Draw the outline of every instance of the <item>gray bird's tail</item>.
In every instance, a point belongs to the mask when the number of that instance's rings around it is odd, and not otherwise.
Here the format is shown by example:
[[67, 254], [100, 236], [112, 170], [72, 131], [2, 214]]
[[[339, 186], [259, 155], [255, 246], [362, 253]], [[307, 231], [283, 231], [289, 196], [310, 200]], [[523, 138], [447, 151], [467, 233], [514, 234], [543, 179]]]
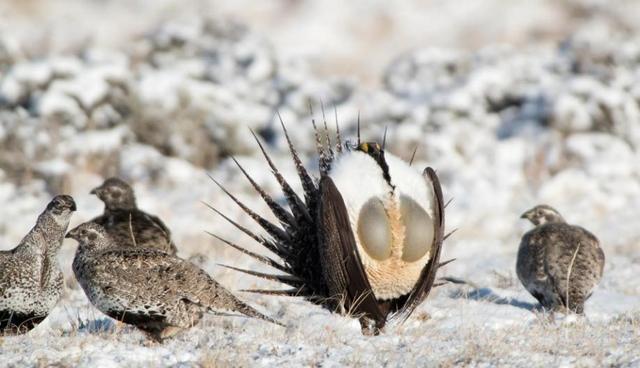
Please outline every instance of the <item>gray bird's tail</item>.
[[284, 324], [276, 320], [261, 313], [252, 307], [248, 305], [237, 299], [236, 301], [235, 309], [239, 312], [243, 314], [248, 317], [260, 319], [278, 325], [282, 327], [286, 327]]
[[222, 313], [218, 310], [225, 310], [234, 312], [238, 312], [248, 317], [259, 319], [284, 327], [287, 327], [280, 322], [263, 314], [240, 300], [227, 290], [224, 290], [223, 295], [218, 294], [215, 301], [208, 306], [209, 312], [217, 315], [234, 316], [239, 316], [235, 314]]

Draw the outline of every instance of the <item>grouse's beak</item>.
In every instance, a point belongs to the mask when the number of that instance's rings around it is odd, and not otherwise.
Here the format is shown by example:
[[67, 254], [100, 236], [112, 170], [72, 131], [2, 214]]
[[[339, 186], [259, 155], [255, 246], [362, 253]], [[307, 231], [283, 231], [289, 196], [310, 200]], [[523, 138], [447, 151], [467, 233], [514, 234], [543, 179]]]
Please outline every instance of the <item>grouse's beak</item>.
[[96, 187], [90, 190], [89, 194], [92, 194], [96, 196], [100, 196], [101, 191], [102, 193], [102, 188], [100, 187]]
[[76, 231], [77, 228], [75, 228], [70, 230], [66, 233], [65, 238], [68, 238], [75, 239]]
[[520, 218], [523, 219], [529, 219], [530, 217], [531, 211], [527, 211], [521, 215]]

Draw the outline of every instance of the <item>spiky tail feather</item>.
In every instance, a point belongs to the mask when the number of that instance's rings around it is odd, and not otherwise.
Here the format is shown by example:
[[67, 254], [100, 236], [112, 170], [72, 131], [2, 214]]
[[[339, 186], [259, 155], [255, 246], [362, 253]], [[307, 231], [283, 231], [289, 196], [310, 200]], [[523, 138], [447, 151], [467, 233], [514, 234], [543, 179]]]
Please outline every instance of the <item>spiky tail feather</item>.
[[[316, 221], [319, 203], [319, 188], [317, 182], [308, 173], [291, 141], [284, 123], [278, 115], [296, 170], [304, 192], [304, 201], [296, 194], [277, 168], [255, 133], [251, 131], [274, 176], [280, 185], [288, 205], [289, 211], [280, 205], [259, 186], [239, 163], [235, 158], [234, 162], [280, 222], [280, 227], [271, 223], [251, 210], [217, 182], [222, 189], [238, 206], [269, 234], [268, 238], [259, 236], [235, 222], [211, 206], [208, 206], [236, 227], [282, 259], [283, 265], [268, 257], [262, 256], [216, 236], [223, 243], [283, 272], [283, 275], [268, 274], [228, 267], [233, 269], [259, 277], [289, 285], [294, 288], [285, 290], [267, 290], [259, 289], [246, 291], [268, 295], [301, 296], [314, 303], [336, 311], [341, 305], [335, 298], [328, 297], [328, 292], [320, 264], [319, 240], [316, 231]], [[436, 271], [450, 261], [438, 263], [442, 244], [451, 233], [444, 235], [444, 209], [449, 203], [443, 204], [442, 193], [437, 176], [430, 167], [425, 172], [433, 184], [437, 202], [439, 226], [436, 239], [434, 256], [425, 267], [416, 288], [408, 295], [392, 302], [383, 302], [386, 311], [400, 317], [403, 322], [427, 296], [432, 287], [440, 286], [434, 283]], [[331, 142], [323, 110], [324, 132], [319, 131], [314, 119], [312, 119], [321, 176], [327, 175], [335, 158], [335, 154], [331, 147]], [[336, 153], [341, 154], [343, 149], [338, 123], [336, 117]], [[358, 143], [360, 143], [360, 120], [358, 115]]]
[[[305, 168], [292, 142], [284, 123], [280, 118], [281, 126], [289, 148], [291, 156], [304, 192], [304, 202], [295, 192], [277, 168], [256, 134], [252, 132], [260, 150], [282, 190], [288, 205], [288, 210], [279, 204], [261, 188], [239, 162], [234, 159], [235, 163], [278, 220], [281, 226], [275, 225], [253, 211], [214, 179], [211, 178], [239, 207], [267, 232], [268, 237], [259, 236], [242, 226], [211, 206], [207, 205], [231, 224], [255, 240], [264, 247], [282, 259], [282, 263], [250, 251], [243, 247], [211, 234], [225, 244], [285, 273], [284, 275], [273, 275], [245, 270], [235, 269], [252, 275], [274, 281], [279, 281], [295, 288], [282, 293], [286, 295], [302, 296], [317, 303], [318, 299], [327, 301], [320, 303], [331, 308], [336, 307], [326, 298], [327, 292], [319, 260], [318, 243], [315, 220], [317, 215], [319, 191], [317, 184]], [[324, 133], [320, 133], [314, 123], [318, 153], [321, 158], [321, 171], [328, 171], [335, 156], [330, 146], [331, 142], [325, 118]], [[259, 293], [272, 294], [277, 291], [253, 290]]]

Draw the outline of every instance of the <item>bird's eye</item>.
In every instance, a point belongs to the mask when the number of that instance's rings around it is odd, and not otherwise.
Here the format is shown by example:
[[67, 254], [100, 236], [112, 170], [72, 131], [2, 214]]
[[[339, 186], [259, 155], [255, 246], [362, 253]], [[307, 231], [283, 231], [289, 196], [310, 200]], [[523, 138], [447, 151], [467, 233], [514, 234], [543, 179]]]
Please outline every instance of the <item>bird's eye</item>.
[[112, 192], [112, 196], [115, 198], [119, 198], [121, 196], [121, 192], [117, 190]]
[[402, 258], [405, 262], [414, 262], [422, 258], [430, 248], [433, 242], [434, 236], [434, 229], [432, 221], [429, 215], [419, 204], [409, 197], [402, 196], [400, 202], [400, 209], [403, 222], [405, 226], [405, 234]]
[[391, 253], [391, 243], [392, 239], [390, 226], [386, 212], [383, 203], [377, 198], [372, 198], [365, 203], [360, 212], [358, 220], [357, 229], [359, 239], [361, 244], [369, 256], [377, 260], [384, 260], [390, 257]]

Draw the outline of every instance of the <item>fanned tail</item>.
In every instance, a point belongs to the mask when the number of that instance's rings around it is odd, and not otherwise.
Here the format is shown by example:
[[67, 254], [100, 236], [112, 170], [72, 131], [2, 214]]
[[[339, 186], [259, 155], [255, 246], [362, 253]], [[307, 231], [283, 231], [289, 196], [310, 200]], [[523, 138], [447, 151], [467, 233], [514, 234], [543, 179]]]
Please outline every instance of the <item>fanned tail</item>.
[[[222, 238], [214, 234], [210, 234], [223, 243], [257, 260], [284, 273], [282, 274], [271, 274], [241, 269], [230, 266], [225, 267], [254, 276], [292, 286], [290, 290], [252, 290], [252, 292], [274, 295], [301, 296], [314, 301], [321, 299], [326, 293], [326, 286], [323, 280], [321, 265], [318, 257], [318, 242], [316, 224], [317, 209], [319, 204], [319, 190], [316, 182], [305, 168], [299, 155], [292, 142], [286, 127], [280, 115], [278, 114], [283, 133], [286, 139], [289, 151], [304, 192], [304, 202], [285, 179], [255, 133], [251, 132], [273, 175], [279, 184], [289, 209], [281, 205], [261, 187], [236, 159], [232, 158], [242, 173], [279, 221], [279, 225], [272, 223], [249, 208], [213, 178], [214, 183], [228, 196], [267, 233], [267, 237], [259, 236], [211, 206], [206, 205], [234, 226], [280, 258], [281, 262], [251, 251], [237, 244]], [[319, 132], [313, 120], [317, 148], [321, 158], [321, 170], [328, 172], [335, 155], [331, 147], [331, 139], [323, 108], [324, 132]], [[342, 142], [338, 136], [336, 147], [341, 147]], [[340, 152], [341, 148], [335, 148]]]
[[300, 286], [304, 285], [304, 280], [294, 276], [288, 275], [277, 275], [248, 270], [243, 269], [227, 265], [221, 264], [219, 266], [223, 267], [240, 272], [254, 276], [268, 280], [275, 281], [293, 286]]
[[294, 220], [290, 213], [269, 196], [255, 181], [246, 171], [233, 156], [232, 159], [236, 165], [243, 174], [265, 202], [268, 206], [272, 212], [279, 220], [283, 226], [287, 226], [294, 221]]
[[343, 151], [343, 146], [339, 128], [337, 112], [337, 108], [334, 106], [335, 123], [336, 135], [336, 150], [337, 154], [341, 154]]
[[303, 189], [307, 207], [310, 211], [310, 214], [314, 219], [316, 214], [312, 211], [317, 207], [317, 195], [318, 187], [304, 166], [295, 148], [292, 143], [287, 130], [283, 121], [279, 114], [278, 114], [283, 132], [288, 145], [291, 156], [293, 161]]
[[311, 218], [308, 210], [305, 205], [299, 197], [284, 178], [273, 162], [255, 133], [251, 130], [252, 133], [258, 145], [274, 176], [280, 185], [292, 212], [295, 218], [305, 217], [311, 222]]
[[240, 246], [221, 237], [210, 232], [206, 232], [211, 236], [217, 239], [227, 245], [261, 262], [279, 270], [283, 272], [288, 272], [289, 270], [284, 266], [274, 260], [270, 258], [256, 253], [248, 250]]
[[208, 204], [204, 203], [207, 207], [215, 212], [239, 230], [241, 231], [269, 250], [283, 259], [287, 259], [288, 255], [288, 251], [277, 242], [275, 241], [270, 241], [261, 236], [259, 236], [254, 233], [231, 219], [220, 211]]
[[325, 119], [324, 126], [325, 143], [323, 143], [323, 139], [315, 121], [312, 115], [312, 120], [311, 118], [316, 143], [316, 147], [319, 159], [319, 169], [321, 177], [327, 175], [331, 168], [331, 164], [334, 156], [330, 146], [326, 146], [330, 141], [326, 121]]

